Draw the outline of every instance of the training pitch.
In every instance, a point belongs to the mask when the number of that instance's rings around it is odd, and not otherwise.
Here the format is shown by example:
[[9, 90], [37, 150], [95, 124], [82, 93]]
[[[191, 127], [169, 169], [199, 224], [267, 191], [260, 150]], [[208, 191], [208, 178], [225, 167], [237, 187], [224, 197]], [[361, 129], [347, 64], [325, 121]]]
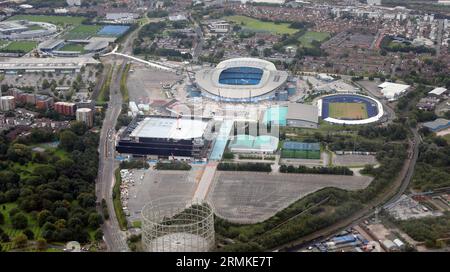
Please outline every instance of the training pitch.
[[359, 120], [368, 118], [368, 115], [366, 105], [363, 103], [344, 103], [338, 102], [336, 103], [330, 103], [329, 106], [329, 117], [336, 118], [336, 119], [353, 120]]
[[292, 34], [298, 31], [297, 29], [289, 28], [290, 24], [286, 23], [282, 23], [266, 22], [249, 17], [236, 15], [237, 16], [228, 16], [223, 19], [231, 21], [240, 26], [244, 29], [251, 31], [260, 32], [268, 32], [280, 34]]

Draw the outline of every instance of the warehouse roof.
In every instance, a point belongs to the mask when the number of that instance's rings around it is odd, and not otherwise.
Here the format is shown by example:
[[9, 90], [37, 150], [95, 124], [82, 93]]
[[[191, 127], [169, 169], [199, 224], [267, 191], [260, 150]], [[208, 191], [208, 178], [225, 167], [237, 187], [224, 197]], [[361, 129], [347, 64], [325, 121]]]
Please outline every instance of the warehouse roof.
[[439, 95], [437, 96], [444, 94], [447, 90], [446, 88], [440, 87], [438, 88], [436, 88], [429, 92], [429, 94], [430, 94]]
[[382, 92], [384, 96], [390, 100], [393, 100], [397, 95], [401, 94], [407, 90], [410, 86], [410, 85], [401, 84], [389, 82], [385, 82], [381, 84], [378, 87], [382, 88], [381, 92]]
[[54, 69], [58, 68], [61, 69], [67, 69], [76, 67], [80, 67], [87, 64], [96, 64], [101, 63], [93, 58], [81, 57], [75, 57], [73, 58], [10, 58], [0, 62], [0, 69], [47, 69]]
[[288, 119], [303, 120], [311, 122], [318, 123], [319, 119], [318, 118], [318, 108], [315, 106], [297, 103], [289, 103], [288, 106], [287, 116], [286, 118]]
[[200, 120], [182, 119], [171, 118], [157, 117], [147, 117], [139, 123], [138, 126], [134, 129], [130, 135], [130, 137], [147, 138], [160, 138], [175, 139], [179, 140], [186, 139], [198, 138], [202, 137], [206, 129], [208, 122]]

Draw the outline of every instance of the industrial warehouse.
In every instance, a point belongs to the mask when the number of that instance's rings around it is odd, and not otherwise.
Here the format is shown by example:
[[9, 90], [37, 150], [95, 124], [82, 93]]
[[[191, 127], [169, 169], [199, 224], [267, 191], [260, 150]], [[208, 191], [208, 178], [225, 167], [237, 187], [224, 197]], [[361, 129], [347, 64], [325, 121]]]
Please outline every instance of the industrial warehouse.
[[99, 64], [100, 62], [92, 58], [82, 57], [78, 57], [74, 58], [12, 58], [4, 60], [0, 62], [0, 73], [11, 74], [43, 72], [70, 73], [75, 73], [80, 72], [81, 68], [87, 65]]
[[203, 159], [207, 157], [207, 153], [210, 142], [207, 135], [212, 129], [212, 124], [209, 119], [197, 119], [155, 116], [137, 116], [121, 135], [116, 147], [116, 149], [119, 153], [153, 157], [154, 158], [165, 158], [185, 160], [188, 159]]
[[230, 102], [257, 102], [265, 100], [287, 100], [289, 95], [287, 85], [289, 77], [287, 71], [278, 71], [273, 63], [268, 61], [254, 58], [237, 58], [220, 62], [214, 69], [204, 69], [196, 73], [195, 78], [195, 84], [203, 96], [217, 101]]

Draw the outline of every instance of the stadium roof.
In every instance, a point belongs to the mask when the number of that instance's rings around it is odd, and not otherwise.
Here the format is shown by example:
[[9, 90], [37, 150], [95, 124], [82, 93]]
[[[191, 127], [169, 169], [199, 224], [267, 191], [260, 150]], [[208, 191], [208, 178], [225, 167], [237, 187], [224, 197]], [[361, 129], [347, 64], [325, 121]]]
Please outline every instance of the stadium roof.
[[316, 150], [314, 151], [320, 150], [320, 144], [318, 143], [311, 143], [299, 142], [289, 141], [285, 141], [283, 144], [283, 149], [296, 150]]
[[297, 103], [289, 103], [288, 106], [287, 116], [286, 119], [304, 120], [307, 121], [311, 122], [318, 123], [319, 119], [318, 115], [318, 108], [315, 106]]
[[181, 119], [158, 117], [146, 117], [143, 121], [139, 122], [138, 126], [134, 129], [130, 135], [130, 137], [147, 138], [163, 138], [180, 140], [185, 139], [199, 138], [202, 137], [206, 129], [208, 123], [201, 120]]
[[438, 87], [440, 88], [436, 88], [429, 92], [429, 94], [433, 94], [439, 96], [443, 94], [447, 91], [447, 89], [442, 87]]
[[41, 49], [45, 49], [43, 50], [49, 49], [53, 49], [57, 47], [63, 43], [64, 43], [64, 41], [63, 39], [59, 39], [53, 40], [55, 39], [51, 39], [43, 42], [37, 46]]
[[[235, 99], [244, 99], [246, 98], [262, 96], [269, 93], [283, 85], [287, 80], [289, 74], [285, 71], [277, 71], [274, 64], [265, 60], [253, 58], [236, 58], [220, 62], [215, 68], [204, 69], [196, 73], [195, 78], [196, 82], [199, 87], [207, 92], [219, 97]], [[236, 85], [220, 84], [219, 79], [221, 72], [232, 67], [252, 67], [260, 69], [264, 71], [258, 84], [252, 85]]]
[[89, 44], [88, 44], [85, 46], [84, 47], [85, 50], [90, 51], [96, 51], [105, 49], [109, 44], [108, 42], [103, 40], [99, 40], [91, 39]]

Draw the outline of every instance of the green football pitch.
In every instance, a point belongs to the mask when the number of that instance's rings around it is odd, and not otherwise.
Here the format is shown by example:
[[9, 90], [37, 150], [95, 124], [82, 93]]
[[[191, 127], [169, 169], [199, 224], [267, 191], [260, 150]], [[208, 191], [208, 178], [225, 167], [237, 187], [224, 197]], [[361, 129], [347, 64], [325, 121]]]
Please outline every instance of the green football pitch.
[[342, 103], [338, 102], [340, 103], [330, 103], [329, 106], [329, 117], [335, 118], [338, 119], [355, 120], [359, 120], [368, 118], [368, 115], [366, 105], [363, 103]]

